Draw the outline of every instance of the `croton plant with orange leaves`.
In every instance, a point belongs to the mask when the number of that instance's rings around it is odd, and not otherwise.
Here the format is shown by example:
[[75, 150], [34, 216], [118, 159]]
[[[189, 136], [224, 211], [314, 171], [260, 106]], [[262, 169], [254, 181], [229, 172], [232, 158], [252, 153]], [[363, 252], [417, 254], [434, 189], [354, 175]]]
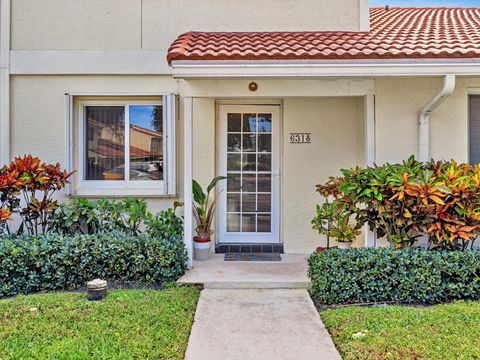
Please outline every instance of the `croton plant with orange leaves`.
[[475, 240], [480, 234], [480, 165], [474, 166], [463, 163], [459, 164], [454, 161], [431, 161], [427, 163], [418, 162], [413, 156], [400, 164], [385, 164], [381, 166], [361, 167], [341, 170], [343, 176], [330, 178], [325, 184], [317, 185], [317, 190], [320, 194], [344, 205], [359, 224], [368, 224], [371, 230], [375, 231], [378, 237], [385, 237], [396, 248], [412, 246], [417, 238], [425, 234], [429, 237], [429, 248], [456, 249], [466, 249], [472, 246]]
[[[60, 164], [48, 164], [43, 162], [38, 158], [27, 154], [22, 157], [17, 157], [9, 164], [0, 169], [0, 226], [3, 225], [7, 231], [9, 231], [7, 221], [11, 219], [12, 214], [17, 213], [22, 217], [23, 225], [29, 234], [35, 235], [48, 230], [51, 223], [51, 217], [60, 204], [53, 197], [54, 193], [64, 188], [71, 174], [66, 171], [61, 169]], [[20, 198], [24, 203], [24, 207], [21, 207]]]

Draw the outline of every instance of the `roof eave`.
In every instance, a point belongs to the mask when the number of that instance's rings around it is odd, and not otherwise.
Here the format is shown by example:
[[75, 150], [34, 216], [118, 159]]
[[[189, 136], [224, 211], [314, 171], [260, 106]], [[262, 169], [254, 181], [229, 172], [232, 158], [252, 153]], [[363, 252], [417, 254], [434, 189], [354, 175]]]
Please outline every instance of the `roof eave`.
[[372, 77], [439, 76], [451, 74], [461, 76], [480, 76], [480, 58], [429, 59], [415, 59], [344, 60], [318, 60], [256, 61], [252, 60], [244, 61], [231, 61], [227, 60], [217, 61], [203, 61], [199, 60], [191, 61], [172, 61], [171, 65], [174, 77], [179, 78], [245, 78], [306, 77]]

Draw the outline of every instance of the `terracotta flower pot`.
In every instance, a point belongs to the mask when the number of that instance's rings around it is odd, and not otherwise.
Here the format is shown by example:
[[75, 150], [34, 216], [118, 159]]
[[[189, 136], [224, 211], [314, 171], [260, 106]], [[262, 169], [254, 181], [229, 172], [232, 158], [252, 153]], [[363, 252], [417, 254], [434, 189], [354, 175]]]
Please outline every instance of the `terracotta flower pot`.
[[206, 239], [202, 239], [196, 236], [193, 239], [194, 256], [194, 260], [201, 261], [203, 261], [208, 260], [211, 252], [211, 240], [210, 238]]

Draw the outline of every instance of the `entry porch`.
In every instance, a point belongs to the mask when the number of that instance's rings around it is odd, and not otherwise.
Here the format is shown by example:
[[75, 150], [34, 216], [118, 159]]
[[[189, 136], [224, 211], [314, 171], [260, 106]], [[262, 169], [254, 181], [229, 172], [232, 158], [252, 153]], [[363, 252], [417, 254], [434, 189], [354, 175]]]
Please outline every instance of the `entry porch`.
[[[375, 156], [374, 82], [368, 79], [216, 79], [195, 79], [186, 77], [179, 80], [179, 88], [183, 96], [180, 106], [183, 113], [183, 144], [184, 164], [183, 168], [185, 244], [189, 255], [189, 266], [193, 267], [193, 237], [195, 224], [192, 215], [192, 179], [206, 186], [214, 176], [228, 176], [219, 186], [215, 230], [216, 250], [224, 252], [247, 244], [252, 249], [256, 246], [268, 245], [287, 254], [308, 254], [326, 242], [311, 227], [310, 223], [320, 198], [315, 192], [315, 185], [338, 173], [339, 168], [360, 165], [373, 164]], [[366, 231], [353, 246], [373, 246], [373, 235]]]

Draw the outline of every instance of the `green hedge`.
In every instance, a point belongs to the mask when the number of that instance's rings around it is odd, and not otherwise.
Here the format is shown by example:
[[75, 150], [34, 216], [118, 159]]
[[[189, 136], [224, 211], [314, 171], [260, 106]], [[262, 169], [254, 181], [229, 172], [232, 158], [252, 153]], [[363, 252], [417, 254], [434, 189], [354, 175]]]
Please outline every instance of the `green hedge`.
[[418, 249], [393, 250], [385, 248], [371, 248], [369, 249], [331, 250], [320, 253], [314, 253], [309, 259], [309, 273], [312, 283], [311, 293], [313, 297], [326, 304], [393, 301], [413, 303], [435, 304], [459, 299], [480, 300], [480, 251], [453, 251], [447, 252], [427, 251]]
[[29, 236], [11, 237], [0, 237], [0, 297], [46, 290], [60, 290], [73, 289], [85, 285], [87, 281], [97, 278], [120, 281], [134, 281], [144, 283], [164, 283], [178, 279], [186, 270], [186, 254], [181, 237], [163, 238], [154, 238], [144, 234], [133, 237], [127, 237], [113, 233], [106, 234], [66, 236], [58, 234], [48, 234], [36, 237]]

